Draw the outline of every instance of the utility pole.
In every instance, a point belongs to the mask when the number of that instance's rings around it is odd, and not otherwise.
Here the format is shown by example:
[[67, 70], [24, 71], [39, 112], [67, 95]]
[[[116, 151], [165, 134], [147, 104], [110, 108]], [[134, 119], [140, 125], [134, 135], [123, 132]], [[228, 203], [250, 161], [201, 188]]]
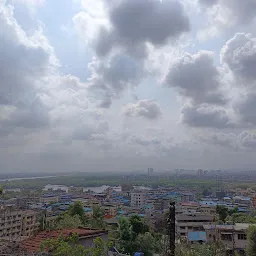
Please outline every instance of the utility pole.
[[167, 221], [168, 226], [169, 244], [169, 256], [175, 256], [175, 201], [171, 201], [170, 203], [169, 210], [169, 217]]

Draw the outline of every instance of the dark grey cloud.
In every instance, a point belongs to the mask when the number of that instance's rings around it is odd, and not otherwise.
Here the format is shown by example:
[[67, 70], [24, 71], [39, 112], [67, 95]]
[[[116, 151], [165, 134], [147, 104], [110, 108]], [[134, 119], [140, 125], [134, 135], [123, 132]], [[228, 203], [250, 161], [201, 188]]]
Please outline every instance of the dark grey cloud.
[[134, 104], [130, 104], [125, 107], [123, 112], [125, 116], [132, 117], [141, 117], [152, 120], [159, 118], [162, 114], [161, 108], [160, 107], [157, 102], [153, 101], [155, 100], [144, 99], [146, 100], [141, 100]]
[[234, 37], [229, 40], [222, 49], [221, 54], [221, 59], [222, 63], [227, 65], [233, 73], [238, 80], [238, 85], [242, 84], [245, 86], [256, 85], [256, 74], [255, 70], [256, 64], [256, 38], [251, 37], [253, 35], [241, 33], [237, 33]]
[[220, 1], [218, 0], [198, 0], [198, 3], [202, 5], [203, 6], [210, 7], [218, 3]]
[[243, 147], [251, 150], [255, 150], [256, 148], [256, 134], [252, 132], [243, 132], [240, 136], [240, 142], [242, 146]]
[[228, 128], [233, 126], [231, 121], [226, 111], [222, 108], [215, 107], [211, 106], [203, 105], [201, 106], [185, 106], [182, 110], [182, 122], [187, 125], [190, 126], [194, 127], [211, 128], [215, 128], [219, 129]]
[[157, 146], [161, 145], [162, 141], [157, 138], [146, 137], [138, 136], [134, 136], [136, 135], [129, 137], [130, 142], [134, 144], [134, 143], [142, 146]]
[[103, 101], [98, 105], [104, 108], [110, 107], [113, 98], [118, 98], [122, 93], [128, 89], [131, 89], [135, 87], [140, 83], [144, 73], [143, 68], [143, 62], [139, 62], [128, 56], [120, 54], [121, 55], [116, 55], [106, 61], [97, 59], [94, 60], [90, 63], [89, 68], [91, 72], [91, 76], [88, 80], [89, 84], [89, 89], [99, 94]]
[[210, 134], [205, 136], [200, 136], [199, 140], [203, 142], [208, 144], [222, 147], [226, 147], [235, 149], [237, 146], [237, 137], [235, 134], [229, 133], [218, 133], [214, 134]]
[[114, 47], [120, 47], [141, 56], [145, 56], [146, 43], [148, 42], [156, 46], [160, 46], [166, 44], [169, 39], [177, 39], [181, 34], [190, 30], [189, 20], [180, 2], [175, 0], [166, 1], [146, 0], [123, 0], [119, 1], [104, 1], [107, 6], [109, 20], [112, 26], [108, 30], [102, 27], [97, 39], [96, 40], [96, 51], [99, 56], [106, 55]]
[[256, 94], [252, 92], [251, 94], [250, 92], [245, 95], [241, 95], [240, 99], [234, 105], [234, 109], [240, 119], [240, 122], [246, 126], [247, 125], [256, 125], [256, 110], [255, 112], [256, 106]]
[[224, 105], [227, 101], [220, 89], [221, 85], [221, 75], [218, 69], [214, 64], [214, 56], [212, 52], [201, 51], [194, 55], [187, 54], [182, 57], [172, 64], [164, 80], [164, 84], [169, 87], [174, 87], [178, 89], [180, 94], [185, 97], [192, 101], [193, 104], [200, 104], [204, 103]]

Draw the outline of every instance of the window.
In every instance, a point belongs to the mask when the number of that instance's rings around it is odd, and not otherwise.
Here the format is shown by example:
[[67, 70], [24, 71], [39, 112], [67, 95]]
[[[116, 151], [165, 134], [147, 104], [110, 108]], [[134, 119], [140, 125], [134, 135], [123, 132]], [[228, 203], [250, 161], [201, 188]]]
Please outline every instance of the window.
[[238, 240], [247, 240], [247, 235], [245, 234], [238, 234]]
[[232, 241], [232, 234], [223, 233], [225, 234], [221, 234], [221, 240], [226, 241]]

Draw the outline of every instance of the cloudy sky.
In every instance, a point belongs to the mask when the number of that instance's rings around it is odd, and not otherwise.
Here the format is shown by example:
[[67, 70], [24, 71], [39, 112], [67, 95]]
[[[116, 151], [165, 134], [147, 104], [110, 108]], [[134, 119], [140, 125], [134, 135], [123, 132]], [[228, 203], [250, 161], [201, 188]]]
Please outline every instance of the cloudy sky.
[[247, 168], [256, 169], [256, 68], [256, 0], [31, 0], [0, 0], [0, 172], [61, 171], [97, 171], [108, 170], [119, 171], [145, 169], [151, 166], [159, 170], [169, 170], [175, 168]]

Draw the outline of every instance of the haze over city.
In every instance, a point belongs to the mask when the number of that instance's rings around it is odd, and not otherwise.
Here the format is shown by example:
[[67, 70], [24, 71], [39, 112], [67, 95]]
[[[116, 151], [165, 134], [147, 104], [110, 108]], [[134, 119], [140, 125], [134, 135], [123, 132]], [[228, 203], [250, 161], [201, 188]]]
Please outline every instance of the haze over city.
[[256, 114], [256, 71], [256, 0], [251, 0], [106, 0], [0, 0], [0, 173], [31, 172], [113, 171], [147, 170], [150, 165], [157, 170], [169, 170], [177, 168], [198, 169], [228, 169], [255, 170], [256, 132], [255, 134]]

